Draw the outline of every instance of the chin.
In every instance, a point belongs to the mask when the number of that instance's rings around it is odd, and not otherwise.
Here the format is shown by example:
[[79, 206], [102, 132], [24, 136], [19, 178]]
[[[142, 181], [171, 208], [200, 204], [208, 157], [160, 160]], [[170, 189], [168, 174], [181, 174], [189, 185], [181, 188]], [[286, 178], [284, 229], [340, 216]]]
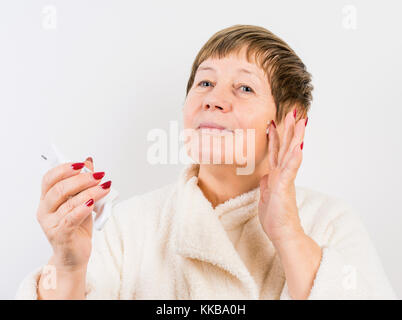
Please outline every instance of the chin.
[[202, 164], [232, 164], [234, 163], [232, 153], [229, 151], [228, 155], [225, 154], [225, 150], [217, 148], [217, 149], [210, 148], [210, 149], [205, 148], [200, 150], [199, 151], [199, 152], [195, 154], [194, 153], [188, 155], [196, 162]]

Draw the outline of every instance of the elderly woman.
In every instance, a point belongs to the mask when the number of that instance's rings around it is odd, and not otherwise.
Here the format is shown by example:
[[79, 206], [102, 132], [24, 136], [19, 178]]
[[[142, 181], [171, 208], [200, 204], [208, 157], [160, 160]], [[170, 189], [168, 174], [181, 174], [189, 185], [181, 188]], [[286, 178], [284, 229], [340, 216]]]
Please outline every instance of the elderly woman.
[[[93, 171], [93, 162], [65, 163], [50, 170], [44, 175], [37, 218], [54, 250], [49, 262], [35, 270], [24, 279], [17, 292], [17, 299], [394, 299], [395, 295], [368, 234], [357, 214], [341, 200], [304, 187], [296, 187], [294, 182], [303, 157], [303, 142], [311, 99], [311, 76], [298, 56], [285, 42], [264, 28], [250, 25], [235, 25], [215, 33], [202, 48], [195, 59], [187, 88], [187, 94], [183, 110], [184, 128], [193, 130], [188, 151], [194, 161], [183, 168], [177, 181], [145, 194], [135, 196], [115, 205], [113, 214], [102, 231], [92, 231], [92, 211], [94, 202], [108, 194], [111, 182], [98, 186], [104, 173], [87, 173], [79, 171], [85, 165]], [[245, 161], [211, 163], [211, 159], [218, 150], [218, 161], [232, 152], [251, 148], [253, 152]], [[207, 136], [222, 142], [218, 148], [215, 144], [199, 147], [197, 138]], [[235, 132], [243, 132], [252, 128], [252, 142], [245, 138], [226, 138]], [[238, 170], [252, 167], [245, 175]]]

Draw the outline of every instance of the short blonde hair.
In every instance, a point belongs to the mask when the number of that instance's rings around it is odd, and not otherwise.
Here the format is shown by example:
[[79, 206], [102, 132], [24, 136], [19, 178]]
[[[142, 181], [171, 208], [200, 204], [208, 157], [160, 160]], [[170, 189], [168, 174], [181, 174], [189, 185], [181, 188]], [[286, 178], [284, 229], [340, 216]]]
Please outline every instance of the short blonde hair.
[[253, 53], [258, 66], [264, 70], [271, 88], [271, 93], [275, 102], [276, 108], [276, 117], [275, 122], [280, 124], [285, 116], [292, 108], [297, 107], [298, 118], [307, 116], [311, 103], [313, 86], [311, 83], [311, 75], [306, 69], [305, 65], [288, 44], [268, 30], [262, 27], [251, 25], [243, 25], [237, 24], [217, 32], [206, 42], [197, 55], [193, 63], [190, 77], [187, 84], [186, 97], [193, 84], [195, 75], [200, 64], [208, 58], [222, 58], [232, 53], [238, 53], [243, 47], [247, 48], [246, 54], [248, 62]]

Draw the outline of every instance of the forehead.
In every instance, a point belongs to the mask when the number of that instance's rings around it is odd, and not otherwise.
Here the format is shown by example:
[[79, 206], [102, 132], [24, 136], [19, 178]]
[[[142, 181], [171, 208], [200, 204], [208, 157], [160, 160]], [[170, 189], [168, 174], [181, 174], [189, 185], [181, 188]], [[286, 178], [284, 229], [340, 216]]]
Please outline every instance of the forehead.
[[238, 52], [230, 53], [224, 57], [220, 58], [218, 57], [211, 57], [203, 61], [198, 67], [197, 72], [208, 71], [219, 72], [219, 69], [224, 69], [224, 71], [230, 70], [236, 73], [242, 73], [251, 76], [257, 77], [261, 81], [266, 81], [265, 72], [257, 63], [253, 54], [250, 54], [250, 61], [247, 60], [246, 52], [245, 49], [242, 49]]

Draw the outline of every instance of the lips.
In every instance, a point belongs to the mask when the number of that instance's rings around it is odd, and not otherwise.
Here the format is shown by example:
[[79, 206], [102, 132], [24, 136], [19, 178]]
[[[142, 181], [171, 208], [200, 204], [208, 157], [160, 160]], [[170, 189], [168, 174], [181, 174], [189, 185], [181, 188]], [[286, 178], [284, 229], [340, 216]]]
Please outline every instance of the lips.
[[225, 131], [232, 131], [223, 126], [213, 122], [201, 122], [197, 129], [213, 129]]

